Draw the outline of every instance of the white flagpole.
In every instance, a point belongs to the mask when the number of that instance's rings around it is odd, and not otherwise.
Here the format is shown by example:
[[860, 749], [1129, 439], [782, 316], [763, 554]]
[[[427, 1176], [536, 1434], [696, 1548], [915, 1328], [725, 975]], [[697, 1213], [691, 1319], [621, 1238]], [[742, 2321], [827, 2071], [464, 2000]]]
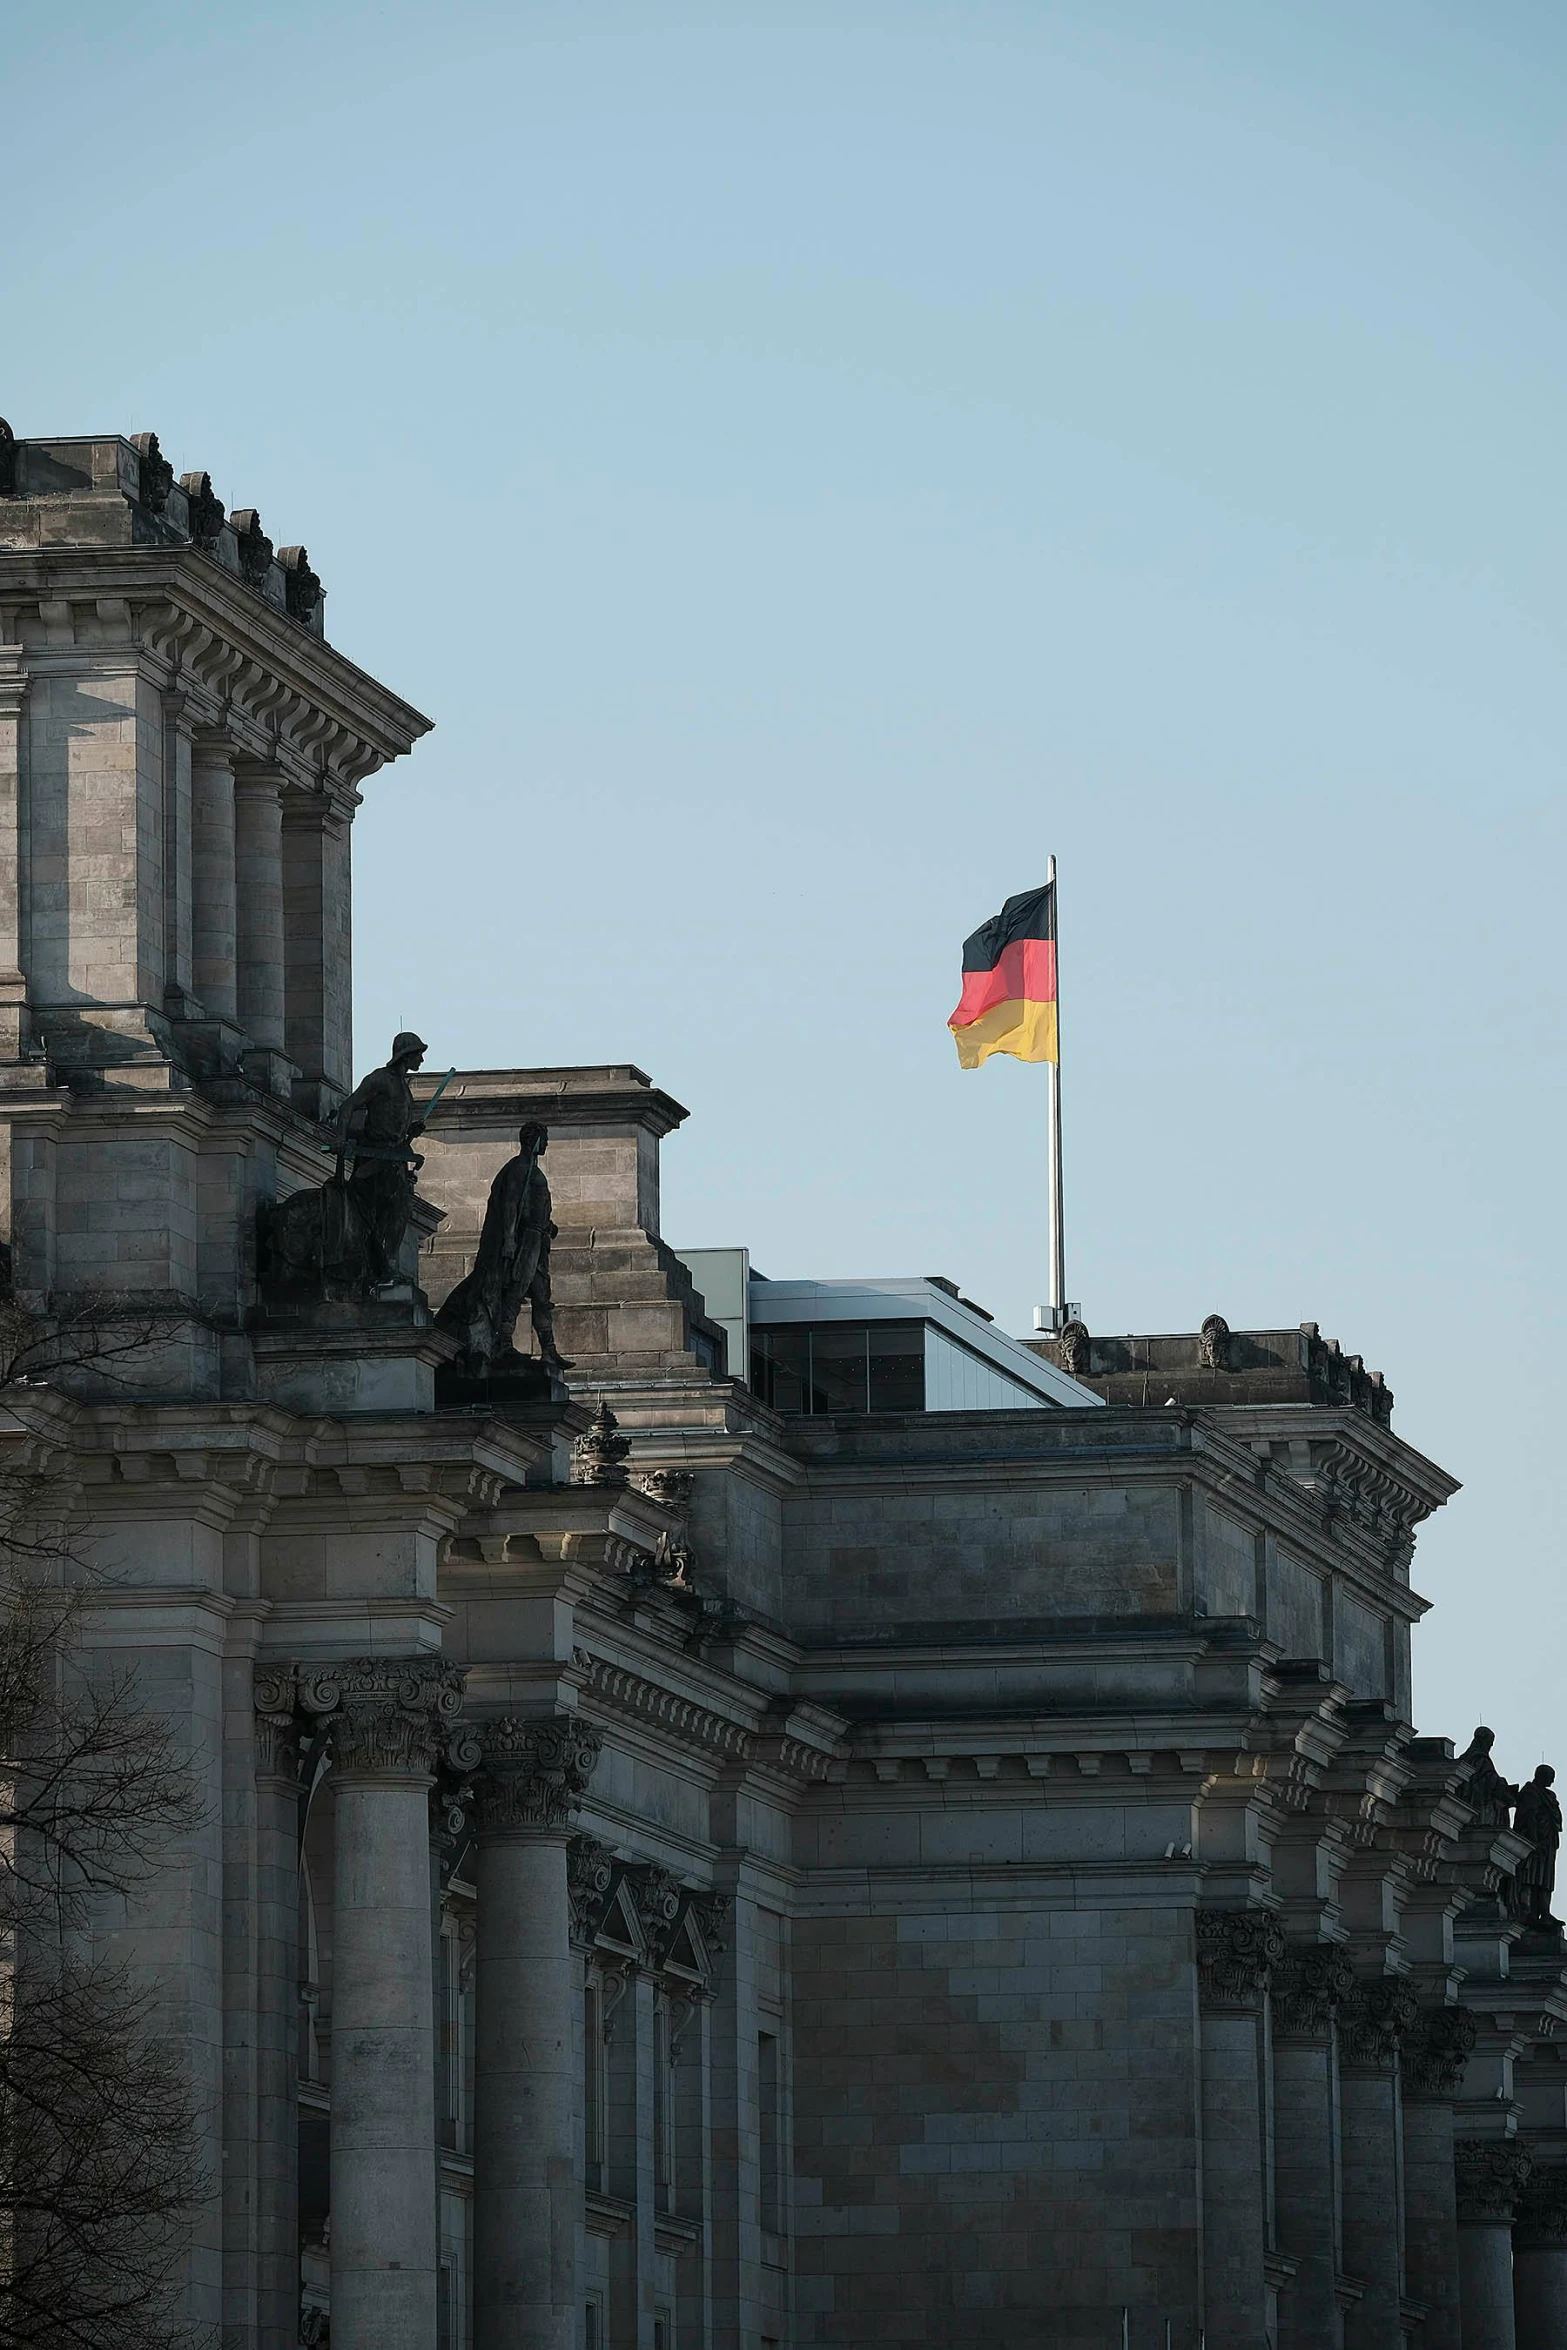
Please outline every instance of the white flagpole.
[[[1053, 897], [1057, 938], [1057, 1060], [1047, 1064], [1048, 1112], [1047, 1160], [1049, 1189], [1049, 1300], [1050, 1328], [1059, 1332], [1067, 1321], [1064, 1257], [1064, 1234], [1060, 1074], [1059, 902], [1057, 893]], [[1053, 891], [1057, 876], [1057, 858], [1049, 856], [1047, 877]]]

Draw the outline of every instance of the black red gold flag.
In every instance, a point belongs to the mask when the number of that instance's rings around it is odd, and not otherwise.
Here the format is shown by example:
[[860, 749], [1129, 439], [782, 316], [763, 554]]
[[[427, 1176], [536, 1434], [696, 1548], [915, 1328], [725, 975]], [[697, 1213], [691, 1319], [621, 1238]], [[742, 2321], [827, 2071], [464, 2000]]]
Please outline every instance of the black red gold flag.
[[1049, 881], [1042, 887], [1009, 897], [999, 914], [982, 924], [964, 943], [962, 997], [948, 1024], [953, 1033], [961, 1066], [974, 1069], [997, 1052], [1027, 1061], [1058, 1062], [1057, 966], [1055, 884]]

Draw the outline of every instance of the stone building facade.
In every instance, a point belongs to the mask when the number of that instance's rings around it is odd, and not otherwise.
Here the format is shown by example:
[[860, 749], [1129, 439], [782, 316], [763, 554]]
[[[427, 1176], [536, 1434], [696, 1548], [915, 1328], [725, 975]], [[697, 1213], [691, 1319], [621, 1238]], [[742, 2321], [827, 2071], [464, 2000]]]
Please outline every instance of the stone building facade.
[[[1526, 1845], [1478, 1791], [1473, 1760], [1410, 1722], [1413, 1537], [1455, 1482], [1394, 1431], [1388, 1388], [1314, 1330], [1051, 1341], [1063, 1399], [1034, 1410], [781, 1414], [758, 1401], [658, 1227], [659, 1150], [686, 1113], [634, 1067], [462, 1072], [432, 1110], [406, 1277], [364, 1302], [279, 1313], [257, 1285], [257, 1227], [268, 1204], [324, 1179], [351, 1067], [349, 834], [360, 790], [427, 722], [331, 649], [309, 560], [165, 462], [155, 440], [0, 438], [0, 1195], [15, 1296], [41, 1314], [85, 1301], [134, 1340], [116, 1366], [10, 1395], [0, 1451], [49, 1467], [67, 1497], [95, 1657], [126, 1663], [176, 1727], [209, 1799], [146, 1894], [99, 1919], [100, 1944], [142, 1972], [200, 2093], [208, 2193], [191, 2224], [182, 2314], [228, 2350], [869, 2350], [886, 2344], [1057, 2350], [1563, 2350], [1567, 2342], [1567, 1955], [1509, 1896]], [[489, 1185], [527, 1117], [548, 1121], [557, 1322], [571, 1393], [452, 1403], [433, 1308], [471, 1264]]]

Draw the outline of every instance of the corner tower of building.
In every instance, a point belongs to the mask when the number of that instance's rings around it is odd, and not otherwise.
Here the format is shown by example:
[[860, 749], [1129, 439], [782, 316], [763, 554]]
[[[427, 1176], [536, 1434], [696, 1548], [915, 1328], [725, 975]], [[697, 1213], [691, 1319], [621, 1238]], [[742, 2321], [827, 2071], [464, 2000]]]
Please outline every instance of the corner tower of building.
[[[322, 588], [302, 543], [274, 547], [254, 508], [225, 511], [205, 470], [176, 475], [153, 435], [17, 439], [0, 423], [0, 1099], [13, 1162], [4, 1192], [17, 1288], [35, 1298], [120, 1294], [234, 1325], [248, 1304], [254, 1200], [306, 1176], [318, 1179], [320, 1131], [352, 1085], [350, 829], [364, 779], [426, 732], [430, 722], [327, 644]], [[174, 1381], [210, 1387], [218, 1376], [214, 1348], [195, 1346]]]

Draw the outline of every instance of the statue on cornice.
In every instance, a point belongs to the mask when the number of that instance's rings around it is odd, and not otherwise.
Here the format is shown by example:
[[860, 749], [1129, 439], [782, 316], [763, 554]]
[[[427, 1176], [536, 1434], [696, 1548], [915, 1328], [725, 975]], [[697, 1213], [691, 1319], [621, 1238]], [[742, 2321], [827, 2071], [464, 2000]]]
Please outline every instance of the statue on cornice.
[[459, 1342], [456, 1369], [468, 1378], [525, 1369], [531, 1359], [518, 1352], [512, 1336], [524, 1302], [528, 1303], [539, 1356], [547, 1370], [558, 1375], [572, 1367], [559, 1352], [555, 1337], [550, 1276], [550, 1247], [555, 1234], [550, 1189], [541, 1163], [549, 1140], [546, 1126], [531, 1120], [520, 1127], [518, 1154], [501, 1168], [492, 1182], [474, 1265], [438, 1309], [437, 1327]]
[[1457, 1760], [1468, 1781], [1464, 1799], [1475, 1812], [1477, 1826], [1506, 1830], [1510, 1823], [1511, 1808], [1521, 1791], [1503, 1777], [1492, 1760], [1495, 1732], [1482, 1724], [1475, 1729], [1469, 1746]]
[[1554, 1793], [1554, 1769], [1543, 1763], [1537, 1767], [1530, 1782], [1518, 1791], [1512, 1831], [1531, 1846], [1514, 1882], [1515, 1911], [1533, 1931], [1550, 1932], [1560, 1924], [1551, 1913], [1558, 1851], [1563, 1831], [1563, 1817], [1560, 1803]]
[[424, 1162], [411, 1146], [425, 1127], [409, 1083], [428, 1049], [417, 1035], [403, 1031], [394, 1038], [389, 1063], [365, 1076], [345, 1105], [339, 1120], [335, 1173], [324, 1186], [297, 1191], [279, 1203], [263, 1203], [259, 1218], [260, 1272], [263, 1289], [277, 1299], [338, 1294], [367, 1297], [399, 1279], [401, 1253], [414, 1208], [417, 1172]]

